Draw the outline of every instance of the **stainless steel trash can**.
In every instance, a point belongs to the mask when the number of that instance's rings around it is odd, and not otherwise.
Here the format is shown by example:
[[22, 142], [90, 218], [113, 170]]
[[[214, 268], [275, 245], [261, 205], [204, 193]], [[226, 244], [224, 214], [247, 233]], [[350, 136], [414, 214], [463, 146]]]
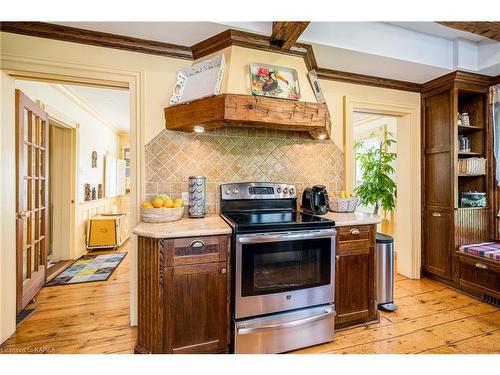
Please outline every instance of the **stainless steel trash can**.
[[397, 307], [394, 303], [393, 298], [394, 276], [394, 253], [393, 238], [377, 232], [376, 239], [377, 254], [376, 258], [377, 262], [376, 268], [377, 286], [377, 298], [378, 308], [387, 311], [393, 311], [397, 309]]

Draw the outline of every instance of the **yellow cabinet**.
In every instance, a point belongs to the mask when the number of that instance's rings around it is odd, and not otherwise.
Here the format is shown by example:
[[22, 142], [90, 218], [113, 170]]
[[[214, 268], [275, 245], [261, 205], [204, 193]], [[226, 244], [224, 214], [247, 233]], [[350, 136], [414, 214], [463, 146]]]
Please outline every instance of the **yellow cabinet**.
[[129, 237], [129, 215], [128, 214], [101, 214], [93, 217], [88, 221], [87, 230], [87, 249], [113, 248], [117, 248], [123, 244]]

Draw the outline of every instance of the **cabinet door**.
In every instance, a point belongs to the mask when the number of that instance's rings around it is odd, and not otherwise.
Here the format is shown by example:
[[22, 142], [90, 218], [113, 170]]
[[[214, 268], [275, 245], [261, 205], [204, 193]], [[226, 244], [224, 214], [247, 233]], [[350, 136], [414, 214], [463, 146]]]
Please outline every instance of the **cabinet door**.
[[454, 146], [456, 142], [454, 136], [452, 120], [452, 98], [451, 91], [445, 91], [427, 98], [422, 101], [424, 115], [422, 141], [423, 145], [423, 173], [422, 180], [424, 192], [423, 197], [423, 205], [426, 207], [432, 207], [453, 208], [454, 204], [454, 178], [453, 174], [454, 168]]
[[183, 266], [171, 267], [167, 270], [165, 305], [166, 316], [165, 321], [165, 347], [167, 352], [180, 353], [211, 353], [227, 351], [229, 333], [228, 306], [229, 301], [228, 294], [228, 273], [226, 261]]
[[374, 320], [377, 318], [377, 312], [375, 308], [375, 301], [374, 272], [375, 268], [374, 257], [375, 250], [373, 246], [351, 247], [343, 249], [341, 243], [337, 250], [336, 265], [335, 302], [337, 315], [336, 316], [336, 328], [341, 328]]
[[425, 222], [424, 229], [425, 240], [424, 257], [424, 264], [425, 270], [439, 276], [447, 278], [451, 278], [451, 259], [453, 239], [453, 229], [452, 214], [448, 212], [436, 211], [424, 211]]

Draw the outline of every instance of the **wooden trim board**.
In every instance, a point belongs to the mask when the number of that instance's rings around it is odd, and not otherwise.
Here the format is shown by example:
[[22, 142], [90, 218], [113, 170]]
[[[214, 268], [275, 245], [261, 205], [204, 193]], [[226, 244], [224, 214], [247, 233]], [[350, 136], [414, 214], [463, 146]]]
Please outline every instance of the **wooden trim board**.
[[316, 68], [320, 79], [345, 82], [363, 85], [415, 92], [420, 92], [422, 85], [417, 83], [397, 80], [318, 67], [312, 45], [296, 42], [287, 49], [280, 48], [272, 44], [270, 37], [263, 35], [233, 29], [229, 29], [189, 47], [107, 33], [98, 32], [70, 27], [39, 22], [1, 22], [0, 31], [58, 40], [118, 49], [136, 52], [190, 60], [197, 60], [228, 47], [237, 46], [265, 51], [302, 57], [309, 71]]

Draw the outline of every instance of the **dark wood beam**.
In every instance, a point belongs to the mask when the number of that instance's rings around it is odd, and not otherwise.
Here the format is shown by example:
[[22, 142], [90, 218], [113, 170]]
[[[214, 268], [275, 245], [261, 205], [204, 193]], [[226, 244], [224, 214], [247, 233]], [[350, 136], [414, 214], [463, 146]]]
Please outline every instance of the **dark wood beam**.
[[500, 41], [500, 22], [436, 22], [445, 26], [463, 31], [465, 31], [479, 35], [493, 40]]
[[310, 22], [302, 22], [275, 21], [273, 24], [272, 34], [270, 38], [271, 44], [275, 46], [284, 50], [288, 50], [293, 46], [305, 29], [306, 29]]
[[0, 31], [59, 40], [64, 41], [131, 51], [190, 60], [193, 58], [190, 47], [155, 41], [113, 34], [47, 23], [39, 22], [0, 22]]
[[312, 52], [312, 48], [310, 45], [301, 43], [296, 43], [286, 51], [271, 44], [269, 37], [266, 36], [233, 29], [228, 29], [196, 44], [191, 47], [194, 60], [198, 59], [230, 46], [237, 46], [261, 50], [283, 54], [287, 54], [296, 56], [303, 57]]
[[317, 68], [316, 71], [319, 79], [337, 81], [368, 86], [372, 86], [405, 91], [420, 92], [422, 84], [392, 79], [367, 75], [322, 68]]

